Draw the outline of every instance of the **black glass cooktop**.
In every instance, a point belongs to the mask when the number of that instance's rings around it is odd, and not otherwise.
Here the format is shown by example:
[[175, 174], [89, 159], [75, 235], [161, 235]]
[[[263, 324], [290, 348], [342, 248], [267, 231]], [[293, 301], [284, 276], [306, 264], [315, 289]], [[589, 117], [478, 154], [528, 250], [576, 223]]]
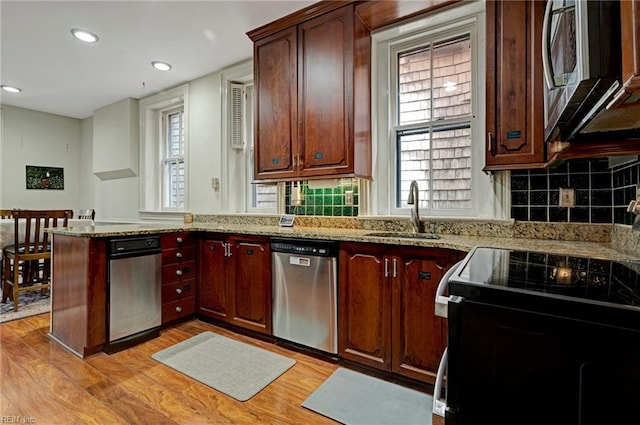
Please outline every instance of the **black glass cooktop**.
[[519, 292], [534, 292], [556, 297], [590, 300], [595, 302], [635, 307], [640, 308], [640, 262], [603, 260], [594, 258], [536, 252], [478, 247], [469, 253], [461, 266], [452, 277], [450, 282], [469, 283], [476, 285], [489, 285], [493, 288], [499, 288]]

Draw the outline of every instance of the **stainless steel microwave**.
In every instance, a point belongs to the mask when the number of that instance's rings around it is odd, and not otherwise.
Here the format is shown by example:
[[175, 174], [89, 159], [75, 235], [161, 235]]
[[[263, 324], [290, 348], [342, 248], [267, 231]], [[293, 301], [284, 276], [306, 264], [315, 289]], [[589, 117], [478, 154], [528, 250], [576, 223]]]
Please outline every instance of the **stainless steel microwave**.
[[543, 24], [542, 57], [545, 79], [545, 137], [547, 141], [567, 141], [575, 137], [606, 105], [621, 85], [621, 46], [620, 23], [620, 4], [618, 0], [551, 0], [547, 2]]

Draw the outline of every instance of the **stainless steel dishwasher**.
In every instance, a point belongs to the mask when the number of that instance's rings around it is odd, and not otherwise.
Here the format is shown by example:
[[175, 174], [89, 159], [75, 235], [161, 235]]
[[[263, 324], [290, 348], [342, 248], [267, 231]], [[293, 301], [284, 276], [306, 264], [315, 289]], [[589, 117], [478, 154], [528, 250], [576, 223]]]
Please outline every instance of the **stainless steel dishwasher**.
[[109, 241], [108, 292], [107, 320], [108, 326], [108, 341], [104, 348], [104, 352], [111, 353], [116, 352], [135, 344], [158, 336], [161, 325], [162, 308], [161, 303], [161, 255], [160, 238], [156, 236], [144, 236], [142, 237], [113, 239]]
[[337, 245], [332, 242], [297, 239], [271, 239], [273, 292], [273, 332], [276, 337], [332, 354], [337, 354]]

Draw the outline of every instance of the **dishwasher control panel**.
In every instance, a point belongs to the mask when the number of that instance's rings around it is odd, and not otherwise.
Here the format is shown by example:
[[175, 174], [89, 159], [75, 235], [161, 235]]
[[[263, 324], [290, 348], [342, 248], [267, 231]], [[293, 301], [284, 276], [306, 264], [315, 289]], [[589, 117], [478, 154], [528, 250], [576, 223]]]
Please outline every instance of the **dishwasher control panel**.
[[276, 239], [272, 238], [271, 243], [271, 251], [303, 255], [329, 257], [337, 256], [337, 244], [333, 242], [297, 239]]
[[143, 251], [148, 251], [150, 250], [155, 251], [160, 249], [160, 240], [159, 236], [149, 236], [145, 237], [125, 238], [114, 239], [110, 240], [110, 254], [119, 254]]

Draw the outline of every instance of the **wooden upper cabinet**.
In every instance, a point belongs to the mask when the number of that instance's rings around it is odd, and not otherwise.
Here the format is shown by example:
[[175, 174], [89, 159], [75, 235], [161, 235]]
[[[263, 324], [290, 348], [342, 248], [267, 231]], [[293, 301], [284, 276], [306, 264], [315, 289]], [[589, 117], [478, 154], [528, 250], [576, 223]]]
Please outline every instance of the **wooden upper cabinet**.
[[286, 29], [255, 42], [254, 47], [254, 66], [256, 102], [255, 111], [257, 127], [255, 134], [255, 163], [256, 177], [289, 177], [294, 175], [293, 156], [298, 149], [297, 126], [297, 32], [295, 27]]
[[620, 5], [621, 11], [622, 61], [622, 74], [625, 96], [619, 98], [620, 102], [640, 102], [640, 0], [631, 0], [629, 1], [621, 1]]
[[[302, 13], [299, 22], [274, 33], [263, 27], [248, 34], [254, 41], [254, 63], [256, 92], [255, 165], [255, 179], [260, 180], [290, 180], [332, 177], [371, 177], [370, 102], [370, 33], [354, 10], [354, 4], [336, 7], [333, 2], [326, 2], [329, 10], [305, 20]], [[272, 26], [279, 28], [283, 23], [277, 20]], [[285, 22], [295, 21], [290, 15]]]
[[348, 7], [300, 24], [298, 32], [299, 37], [298, 52], [300, 77], [298, 89], [299, 97], [299, 135], [301, 144], [299, 169], [301, 176], [340, 172], [350, 172], [353, 168], [351, 159], [353, 147], [353, 135], [351, 131], [351, 115], [349, 109], [352, 104], [353, 58], [353, 7]]
[[543, 167], [545, 162], [543, 75], [541, 56], [542, 31], [545, 1], [528, 0], [526, 1], [486, 1], [486, 25], [487, 29], [486, 52], [486, 132], [486, 163], [485, 170], [493, 170]]

